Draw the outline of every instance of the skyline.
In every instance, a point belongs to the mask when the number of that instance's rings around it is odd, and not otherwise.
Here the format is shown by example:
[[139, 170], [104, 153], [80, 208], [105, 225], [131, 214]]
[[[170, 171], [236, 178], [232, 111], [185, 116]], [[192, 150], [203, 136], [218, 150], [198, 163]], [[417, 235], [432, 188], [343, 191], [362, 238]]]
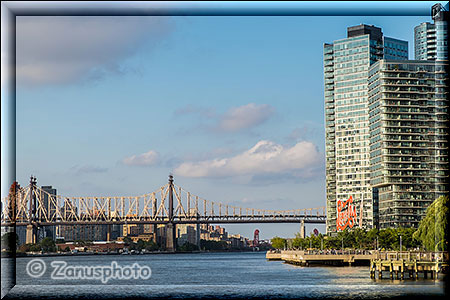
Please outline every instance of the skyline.
[[[426, 17], [129, 17], [96, 17], [82, 24], [77, 17], [65, 17], [51, 23], [37, 21], [37, 17], [18, 17], [17, 22], [17, 180], [25, 186], [31, 173], [38, 177], [38, 185], [52, 185], [63, 196], [94, 196], [139, 195], [165, 184], [169, 173], [173, 173], [177, 184], [209, 200], [264, 209], [287, 209], [325, 206], [323, 82], [322, 48], [324, 43], [346, 37], [347, 27], [363, 23], [381, 27], [384, 35], [409, 41], [409, 58], [413, 58], [413, 27], [431, 19]], [[300, 229], [297, 225], [257, 225], [225, 226], [230, 233], [234, 227], [246, 236], [256, 228], [260, 229], [263, 239], [276, 235], [291, 236]], [[270, 154], [276, 171], [262, 167], [261, 161]], [[36, 32], [45, 32], [61, 44], [46, 40]], [[69, 29], [75, 32], [72, 38], [66, 34]], [[34, 48], [29, 52], [30, 40]], [[79, 45], [90, 45], [89, 49]]]

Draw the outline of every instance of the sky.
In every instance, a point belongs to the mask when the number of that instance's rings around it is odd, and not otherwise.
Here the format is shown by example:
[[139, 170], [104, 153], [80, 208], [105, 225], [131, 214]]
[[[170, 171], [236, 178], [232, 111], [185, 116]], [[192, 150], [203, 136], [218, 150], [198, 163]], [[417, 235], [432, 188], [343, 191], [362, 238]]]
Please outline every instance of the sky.
[[[413, 28], [431, 17], [273, 17], [269, 16], [237, 17], [217, 16], [205, 17], [28, 17], [17, 17], [17, 97], [17, 179], [22, 186], [27, 185], [31, 174], [37, 177], [38, 185], [53, 185], [62, 196], [135, 196], [153, 191], [167, 183], [168, 174], [173, 174], [177, 185], [210, 201], [261, 209], [293, 209], [325, 206], [324, 102], [323, 97], [323, 43], [346, 38], [346, 27], [364, 23], [381, 27], [384, 35], [409, 41], [409, 57], [413, 59]], [[253, 237], [253, 231], [258, 227], [262, 240], [275, 236], [292, 237], [299, 231], [299, 224], [224, 225], [227, 231]], [[323, 225], [306, 225], [307, 233], [318, 227], [324, 233]]]

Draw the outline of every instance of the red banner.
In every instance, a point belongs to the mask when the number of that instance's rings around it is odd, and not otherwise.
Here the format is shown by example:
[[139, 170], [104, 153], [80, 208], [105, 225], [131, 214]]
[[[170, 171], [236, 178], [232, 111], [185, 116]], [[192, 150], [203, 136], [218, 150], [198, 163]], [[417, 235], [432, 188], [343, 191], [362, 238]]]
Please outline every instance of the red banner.
[[356, 208], [353, 204], [353, 199], [351, 195], [345, 202], [338, 200], [337, 205], [337, 220], [336, 224], [338, 232], [339, 230], [343, 231], [347, 226], [351, 228], [353, 227], [356, 222]]

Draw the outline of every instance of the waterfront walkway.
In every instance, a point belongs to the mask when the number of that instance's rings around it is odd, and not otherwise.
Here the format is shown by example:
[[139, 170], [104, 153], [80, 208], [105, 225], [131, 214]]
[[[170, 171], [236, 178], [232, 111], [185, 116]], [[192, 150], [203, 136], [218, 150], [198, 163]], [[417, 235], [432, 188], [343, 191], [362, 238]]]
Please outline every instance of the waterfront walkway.
[[369, 265], [371, 260], [377, 258], [377, 251], [373, 250], [321, 250], [283, 250], [279, 251], [267, 251], [266, 258], [270, 260], [281, 260], [287, 263], [298, 265], [307, 266], [314, 264], [337, 265]]
[[439, 274], [447, 272], [449, 256], [446, 252], [395, 251], [358, 250], [280, 250], [273, 250], [266, 253], [267, 260], [280, 260], [286, 263], [303, 266], [318, 265], [350, 266], [355, 265], [365, 265], [370, 266], [370, 277], [382, 279], [384, 273], [388, 272], [391, 279], [405, 279], [405, 274], [409, 274], [409, 278], [416, 279], [420, 277], [427, 278], [436, 279]]

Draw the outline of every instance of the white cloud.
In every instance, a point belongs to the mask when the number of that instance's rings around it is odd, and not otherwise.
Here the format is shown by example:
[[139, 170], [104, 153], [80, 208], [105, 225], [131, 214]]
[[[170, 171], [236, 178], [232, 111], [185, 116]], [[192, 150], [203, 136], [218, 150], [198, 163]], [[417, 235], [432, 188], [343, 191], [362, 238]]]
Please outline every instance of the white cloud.
[[214, 108], [206, 108], [197, 106], [190, 104], [187, 105], [174, 111], [174, 116], [179, 117], [177, 116], [184, 115], [195, 114], [205, 118], [211, 119], [216, 117], [216, 112], [215, 114]]
[[91, 165], [85, 165], [79, 166], [81, 165], [74, 165], [70, 170], [76, 174], [81, 175], [79, 174], [96, 173], [103, 173], [108, 171], [108, 168]]
[[251, 176], [265, 174], [284, 174], [289, 172], [295, 175], [303, 172], [308, 173], [310, 169], [321, 163], [321, 157], [316, 147], [313, 143], [304, 141], [298, 143], [291, 147], [287, 147], [274, 143], [270, 141], [262, 140], [250, 149], [232, 157], [226, 158], [219, 158], [194, 162], [185, 162], [178, 166], [173, 172], [177, 175], [188, 177], [227, 177], [243, 175], [249, 175]]
[[110, 73], [123, 73], [125, 69], [122, 64], [125, 59], [131, 56], [144, 46], [157, 42], [170, 31], [171, 27], [164, 17], [103, 17], [77, 16], [37, 17], [36, 16], [17, 17], [16, 29], [17, 33], [17, 62], [16, 66], [18, 83], [27, 85], [62, 84], [77, 82], [81, 80], [96, 79]]
[[232, 132], [238, 131], [244, 129], [250, 128], [261, 124], [268, 120], [272, 116], [274, 112], [274, 108], [268, 104], [264, 104], [258, 105], [254, 103], [249, 103], [249, 104], [233, 108], [226, 112], [219, 120], [218, 129], [223, 131]]
[[142, 166], [148, 166], [153, 165], [159, 162], [159, 155], [156, 151], [152, 150], [148, 151], [148, 152], [137, 155], [133, 155], [129, 157], [123, 158], [122, 162], [127, 165]]
[[181, 116], [194, 115], [200, 124], [193, 128], [183, 128], [180, 132], [183, 134], [195, 132], [202, 130], [207, 132], [216, 134], [222, 132], [230, 132], [230, 133], [242, 131], [255, 127], [267, 121], [275, 112], [275, 108], [267, 104], [260, 104], [250, 103], [248, 104], [231, 108], [224, 113], [217, 113], [214, 108], [207, 108], [190, 105], [180, 108], [174, 111], [174, 116]]

